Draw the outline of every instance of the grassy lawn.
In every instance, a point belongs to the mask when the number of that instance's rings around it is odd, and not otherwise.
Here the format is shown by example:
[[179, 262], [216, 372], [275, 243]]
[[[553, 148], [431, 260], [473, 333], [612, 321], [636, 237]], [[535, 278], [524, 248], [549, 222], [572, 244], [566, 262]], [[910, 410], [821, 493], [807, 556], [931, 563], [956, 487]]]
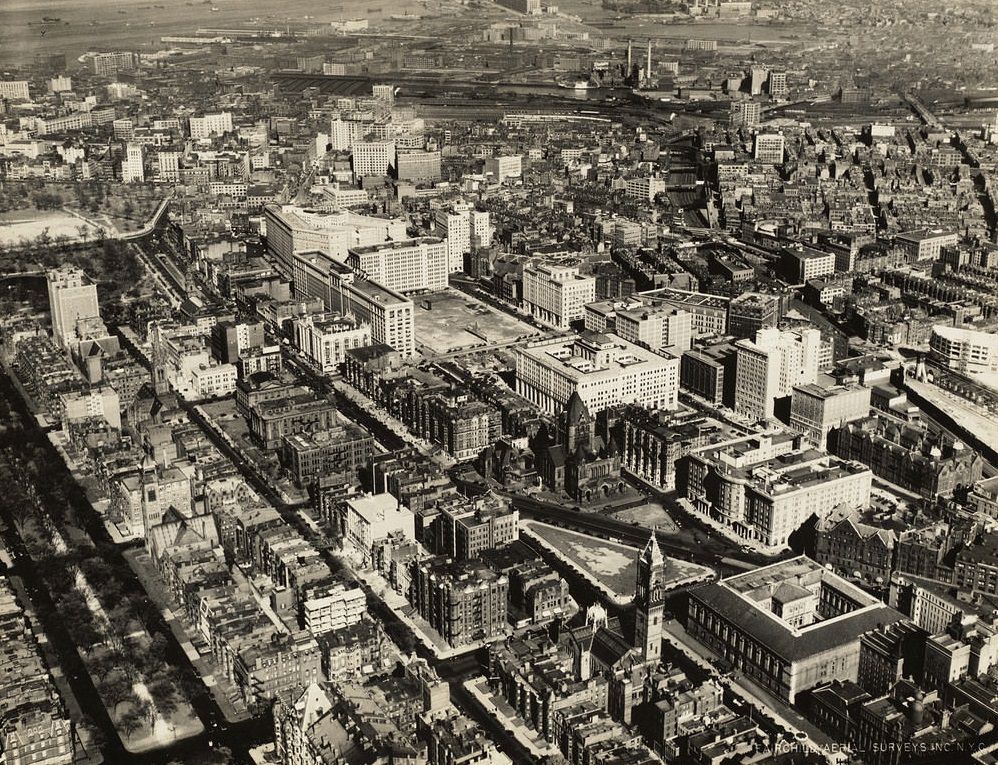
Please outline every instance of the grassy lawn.
[[639, 551], [635, 548], [537, 522], [528, 522], [528, 528], [552, 547], [562, 556], [587, 573], [622, 598], [629, 598], [634, 596], [636, 577], [636, 564]]
[[[530, 520], [525, 526], [543, 540], [561, 556], [567, 559], [620, 597], [625, 599], [634, 597], [636, 583], [637, 561], [640, 551], [634, 547], [601, 539], [577, 532]], [[713, 571], [707, 567], [665, 556], [665, 572], [664, 587], [668, 589], [690, 579], [709, 576]]]

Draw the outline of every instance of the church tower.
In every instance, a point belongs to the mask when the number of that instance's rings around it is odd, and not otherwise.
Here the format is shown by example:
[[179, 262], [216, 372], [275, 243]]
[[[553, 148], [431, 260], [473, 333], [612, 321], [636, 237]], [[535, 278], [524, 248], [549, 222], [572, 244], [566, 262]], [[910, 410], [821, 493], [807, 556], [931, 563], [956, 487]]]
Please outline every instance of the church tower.
[[663, 635], [664, 597], [663, 585], [665, 561], [653, 531], [649, 541], [640, 555], [637, 566], [635, 629], [634, 646], [640, 650], [642, 660], [649, 663], [658, 663], [660, 659]]
[[580, 445], [587, 449], [591, 449], [593, 434], [593, 417], [576, 390], [569, 399], [561, 422], [562, 431], [561, 438], [567, 453], [574, 453]]

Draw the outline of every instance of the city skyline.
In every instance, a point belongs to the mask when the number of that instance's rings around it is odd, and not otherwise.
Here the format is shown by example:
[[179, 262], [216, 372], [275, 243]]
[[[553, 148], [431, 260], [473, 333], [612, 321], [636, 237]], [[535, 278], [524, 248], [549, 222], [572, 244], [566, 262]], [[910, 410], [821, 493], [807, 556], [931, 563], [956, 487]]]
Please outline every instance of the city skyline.
[[0, 596], [0, 761], [7, 765], [921, 765], [990, 765], [998, 754], [998, 12], [992, 0], [881, 3], [759, 0], [434, 0], [269, 6], [252, 0], [13, 2], [0, 6]]

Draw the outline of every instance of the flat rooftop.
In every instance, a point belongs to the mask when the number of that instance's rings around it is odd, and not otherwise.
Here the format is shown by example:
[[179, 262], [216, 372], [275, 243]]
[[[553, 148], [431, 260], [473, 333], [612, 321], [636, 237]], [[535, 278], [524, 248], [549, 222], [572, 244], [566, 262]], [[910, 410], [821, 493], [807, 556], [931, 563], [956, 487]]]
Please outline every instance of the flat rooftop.
[[690, 292], [669, 287], [657, 289], [639, 293], [640, 297], [654, 302], [659, 301], [711, 308], [722, 310], [727, 308], [730, 302], [729, 298], [706, 293]]
[[[579, 336], [517, 349], [518, 353], [529, 357], [546, 367], [556, 369], [563, 376], [576, 381], [612, 378], [639, 368], [643, 370], [662, 367], [672, 359], [667, 356], [649, 351], [612, 334], [599, 334], [590, 332]], [[598, 354], [602, 360], [598, 363], [593, 359]]]
[[[691, 597], [737, 625], [739, 629], [786, 660], [794, 662], [852, 643], [866, 632], [905, 619], [901, 614], [804, 555], [696, 588], [690, 592]], [[855, 607], [847, 612], [800, 627], [794, 627], [764, 606], [760, 591], [773, 592], [787, 583], [818, 594], [822, 588], [830, 588], [854, 603]]]
[[413, 248], [422, 245], [434, 245], [443, 244], [444, 240], [436, 237], [427, 237], [429, 236], [400, 240], [393, 240], [371, 245], [352, 247], [347, 250], [352, 254], [364, 254]]

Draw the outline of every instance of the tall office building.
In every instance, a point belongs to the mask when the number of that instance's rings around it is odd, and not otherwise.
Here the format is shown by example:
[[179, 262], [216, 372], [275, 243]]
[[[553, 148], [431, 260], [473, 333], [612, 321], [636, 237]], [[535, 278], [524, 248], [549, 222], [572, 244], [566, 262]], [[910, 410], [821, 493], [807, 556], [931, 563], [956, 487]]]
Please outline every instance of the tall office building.
[[94, 73], [99, 76], [112, 77], [120, 71], [130, 71], [136, 69], [136, 55], [128, 51], [122, 52], [114, 52], [94, 53], [91, 62], [93, 66]]
[[507, 155], [503, 156], [489, 157], [485, 159], [485, 174], [493, 176], [496, 182], [500, 183], [508, 178], [520, 178], [522, 175], [522, 157], [519, 155]]
[[49, 78], [48, 87], [49, 92], [54, 93], [72, 92], [72, 81], [71, 77], [63, 75]]
[[47, 272], [47, 283], [53, 335], [54, 339], [64, 348], [70, 347], [77, 336], [77, 326], [79, 322], [100, 318], [96, 284], [80, 269], [73, 267], [64, 267]]
[[791, 395], [793, 386], [816, 382], [821, 346], [820, 330], [806, 329], [785, 332], [775, 328], [766, 328], [756, 333], [755, 341], [743, 339], [736, 342], [735, 410], [744, 416], [754, 419], [772, 418], [776, 399]]
[[139, 144], [127, 144], [126, 153], [121, 165], [121, 175], [123, 183], [141, 183], [145, 181], [143, 147]]
[[767, 89], [770, 96], [775, 99], [787, 98], [789, 91], [787, 72], [782, 72], [773, 71], [769, 72]]
[[764, 67], [755, 66], [751, 68], [750, 81], [750, 91], [752, 95], [761, 95], [767, 82], [769, 73]]
[[523, 271], [523, 307], [536, 319], [552, 326], [562, 329], [567, 329], [571, 322], [582, 318], [585, 304], [595, 301], [596, 277], [580, 275], [578, 266], [544, 265], [525, 267]]
[[372, 87], [372, 94], [374, 99], [381, 102], [386, 105], [390, 106], [394, 105], [395, 99], [395, 86], [391, 84], [374, 84]]
[[228, 133], [233, 131], [232, 113], [227, 112], [208, 114], [201, 117], [190, 117], [189, 122], [190, 135], [192, 139], [199, 139]]
[[0, 98], [11, 100], [21, 100], [26, 101], [30, 100], [28, 81], [1, 80], [0, 83]]
[[434, 151], [407, 150], [398, 152], [396, 159], [396, 176], [401, 181], [433, 181], [438, 180], [442, 177], [441, 164], [441, 151]]
[[293, 279], [295, 254], [319, 249], [333, 259], [346, 262], [349, 248], [367, 246], [390, 240], [407, 239], [405, 220], [375, 217], [344, 211], [326, 213], [293, 205], [268, 205], [265, 210], [267, 247], [285, 276]]
[[759, 124], [761, 115], [761, 108], [759, 103], [749, 100], [731, 102], [730, 124], [735, 127], [743, 125], [749, 127], [754, 126]]
[[436, 208], [434, 216], [434, 234], [447, 241], [449, 269], [450, 273], [464, 271], [464, 256], [477, 248], [491, 246], [493, 229], [489, 212], [475, 210], [470, 204], [460, 202], [453, 205]]
[[368, 346], [372, 341], [370, 325], [350, 316], [342, 316], [338, 314], [325, 313], [306, 315], [293, 321], [294, 345], [324, 374], [334, 374], [343, 362], [347, 351], [356, 348]]
[[420, 238], [386, 242], [364, 247], [351, 248], [347, 262], [352, 269], [388, 288], [405, 294], [415, 292], [436, 291], [446, 289], [448, 282], [448, 249], [446, 241], [433, 237]]
[[165, 182], [175, 182], [180, 180], [180, 165], [181, 153], [178, 151], [159, 151], [157, 155], [158, 180]]
[[784, 300], [779, 295], [751, 292], [746, 292], [731, 299], [728, 305], [727, 333], [737, 338], [752, 339], [760, 329], [777, 326], [784, 313]]
[[369, 325], [372, 342], [390, 346], [407, 359], [415, 352], [414, 317], [414, 304], [409, 298], [374, 281], [357, 274], [345, 264], [328, 258], [324, 253], [309, 252], [294, 255], [296, 263], [295, 295], [304, 298], [320, 298], [328, 311], [355, 317], [358, 321]]
[[390, 141], [364, 141], [353, 143], [352, 150], [353, 170], [355, 177], [360, 178], [367, 176], [385, 176], [393, 166], [396, 152], [395, 144]]
[[782, 164], [784, 158], [785, 144], [785, 139], [783, 135], [777, 134], [757, 134], [755, 138], [754, 157], [756, 161], [763, 162], [769, 164]]
[[867, 417], [870, 412], [871, 388], [858, 385], [837, 385], [829, 387], [823, 387], [817, 384], [794, 385], [792, 392], [790, 416], [790, 425], [792, 429], [805, 435], [818, 447], [825, 448], [830, 431], [847, 423]]
[[115, 119], [112, 123], [112, 129], [115, 140], [129, 141], [133, 138], [135, 131], [135, 124], [131, 119], [125, 118]]
[[344, 120], [338, 117], [335, 119], [331, 120], [329, 133], [332, 150], [337, 151], [346, 151], [351, 148], [355, 140], [358, 140], [362, 135], [362, 123]]
[[658, 306], [616, 311], [615, 333], [629, 341], [656, 351], [667, 350], [678, 355], [691, 348], [692, 338], [692, 315], [686, 311], [669, 306]]

